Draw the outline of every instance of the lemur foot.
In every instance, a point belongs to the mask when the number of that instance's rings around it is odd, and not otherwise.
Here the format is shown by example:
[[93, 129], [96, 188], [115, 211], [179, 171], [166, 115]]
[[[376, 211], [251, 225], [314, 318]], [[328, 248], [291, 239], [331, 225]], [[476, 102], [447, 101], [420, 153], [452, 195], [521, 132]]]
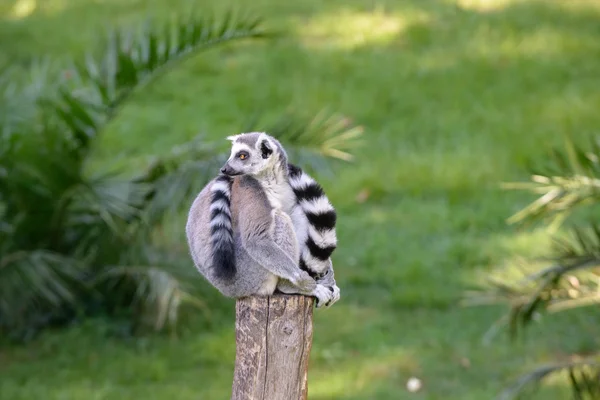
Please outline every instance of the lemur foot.
[[313, 296], [317, 298], [317, 302], [316, 307], [319, 308], [328, 303], [332, 300], [333, 296], [333, 292], [327, 287], [320, 284], [317, 284], [317, 285], [312, 294]]
[[339, 287], [336, 286], [338, 285], [334, 285], [330, 287], [328, 287], [328, 288], [332, 294], [331, 300], [327, 303], [325, 305], [326, 309], [330, 307], [336, 302], [340, 299], [340, 291]]

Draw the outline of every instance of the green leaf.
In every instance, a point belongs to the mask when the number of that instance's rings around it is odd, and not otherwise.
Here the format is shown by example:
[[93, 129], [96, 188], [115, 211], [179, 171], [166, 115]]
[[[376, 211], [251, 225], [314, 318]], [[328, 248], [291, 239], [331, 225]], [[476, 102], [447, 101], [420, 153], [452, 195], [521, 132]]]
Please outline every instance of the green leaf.
[[205, 304], [198, 298], [186, 291], [180, 279], [164, 268], [153, 266], [116, 266], [110, 268], [104, 273], [98, 277], [97, 282], [112, 280], [114, 284], [119, 284], [114, 280], [132, 280], [136, 287], [134, 301], [140, 308], [144, 318], [149, 319], [155, 330], [160, 331], [166, 326], [173, 327], [177, 319], [180, 304], [189, 304], [207, 311]]
[[597, 359], [592, 359], [581, 361], [576, 361], [540, 367], [531, 372], [524, 375], [500, 394], [497, 400], [512, 400], [523, 394], [528, 387], [534, 386], [538, 385], [550, 376], [558, 374], [566, 374], [569, 380], [573, 395], [575, 399], [597, 399], [600, 394], [600, 364]]
[[58, 311], [66, 304], [73, 305], [76, 299], [75, 290], [84, 284], [81, 280], [81, 267], [76, 260], [54, 252], [43, 250], [35, 250], [33, 251], [20, 251], [0, 255], [0, 326], [21, 326], [30, 314]]
[[546, 219], [550, 221], [552, 230], [555, 231], [575, 209], [600, 202], [600, 156], [598, 144], [590, 140], [591, 151], [585, 151], [581, 146], [577, 146], [571, 139], [566, 137], [563, 151], [554, 149], [550, 159], [553, 163], [539, 170], [531, 179], [529, 183], [522, 182], [503, 184], [506, 189], [526, 190], [541, 196], [507, 219], [510, 224], [529, 221], [533, 222]]

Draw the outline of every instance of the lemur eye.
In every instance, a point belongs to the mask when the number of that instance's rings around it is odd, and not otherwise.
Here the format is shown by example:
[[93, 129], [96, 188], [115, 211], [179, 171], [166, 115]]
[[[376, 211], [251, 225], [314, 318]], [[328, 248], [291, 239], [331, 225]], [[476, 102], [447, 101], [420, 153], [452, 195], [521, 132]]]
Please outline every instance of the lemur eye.
[[241, 160], [245, 160], [248, 156], [248, 154], [244, 152], [240, 152], [238, 155], [238, 158]]

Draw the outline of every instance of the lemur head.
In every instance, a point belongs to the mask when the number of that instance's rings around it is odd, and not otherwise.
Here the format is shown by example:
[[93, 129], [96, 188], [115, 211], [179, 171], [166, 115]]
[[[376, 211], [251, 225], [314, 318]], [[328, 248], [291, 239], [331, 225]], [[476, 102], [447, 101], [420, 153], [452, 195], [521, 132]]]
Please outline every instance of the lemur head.
[[[227, 137], [232, 143], [232, 147], [230, 157], [221, 169], [222, 173], [230, 176], [241, 175], [248, 175], [257, 176], [269, 171], [276, 170], [287, 165], [287, 156], [279, 141], [263, 132], [251, 132]], [[284, 171], [287, 169], [283, 168], [280, 170]]]

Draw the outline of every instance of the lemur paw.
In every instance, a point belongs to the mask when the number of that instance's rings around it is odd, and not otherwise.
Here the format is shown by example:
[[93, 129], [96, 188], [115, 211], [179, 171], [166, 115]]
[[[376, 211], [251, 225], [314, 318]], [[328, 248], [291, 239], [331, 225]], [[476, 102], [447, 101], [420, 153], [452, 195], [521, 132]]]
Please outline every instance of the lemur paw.
[[334, 286], [328, 287], [328, 288], [332, 294], [331, 300], [327, 303], [325, 305], [326, 308], [330, 308], [333, 304], [339, 300], [341, 295], [339, 287], [336, 286], [338, 285], [332, 285]]
[[317, 299], [317, 303], [315, 307], [320, 308], [324, 305], [328, 304], [332, 300], [333, 296], [333, 292], [327, 287], [320, 284], [317, 284], [317, 285], [313, 292], [313, 297], [314, 295]]

